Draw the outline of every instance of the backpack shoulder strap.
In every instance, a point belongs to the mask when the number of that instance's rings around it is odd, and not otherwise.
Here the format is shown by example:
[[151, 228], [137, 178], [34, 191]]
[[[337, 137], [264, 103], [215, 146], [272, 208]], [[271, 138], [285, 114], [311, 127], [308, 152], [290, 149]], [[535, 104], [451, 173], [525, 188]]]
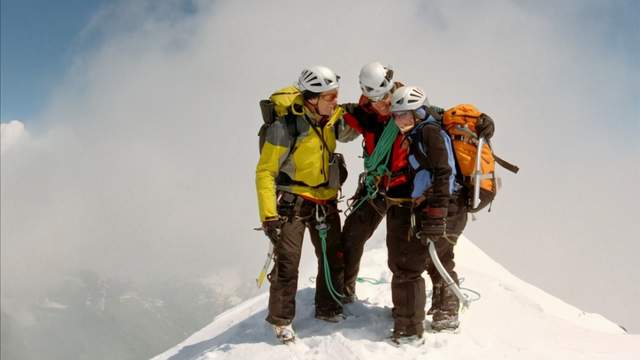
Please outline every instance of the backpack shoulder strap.
[[436, 121], [441, 122], [443, 118], [444, 113], [444, 109], [434, 106], [427, 106], [427, 113], [433, 117]]
[[422, 124], [418, 124], [411, 134], [410, 137], [411, 141], [410, 142], [411, 154], [414, 155], [420, 166], [420, 168], [428, 168], [428, 158], [421, 145], [419, 145], [423, 143], [422, 131], [422, 127], [423, 129], [425, 123], [420, 123]]
[[287, 113], [285, 116], [285, 122], [287, 127], [288, 133], [292, 139], [290, 147], [290, 153], [292, 153], [295, 147], [297, 139], [299, 132], [297, 126], [297, 120], [298, 116], [291, 113]]
[[329, 150], [329, 146], [327, 144], [325, 140], [322, 132], [305, 117], [305, 121], [309, 124], [309, 126], [316, 134], [321, 141], [324, 147], [329, 154], [329, 155], [333, 155], [333, 152]]
[[[418, 124], [414, 130], [411, 136], [411, 154], [413, 154], [420, 165], [421, 168], [428, 168], [430, 162], [427, 154], [426, 153], [426, 149], [423, 148], [423, 128], [430, 125], [437, 126], [442, 131], [442, 126], [440, 121], [430, 116], [428, 119]], [[453, 154], [454, 158], [455, 161], [455, 154]]]

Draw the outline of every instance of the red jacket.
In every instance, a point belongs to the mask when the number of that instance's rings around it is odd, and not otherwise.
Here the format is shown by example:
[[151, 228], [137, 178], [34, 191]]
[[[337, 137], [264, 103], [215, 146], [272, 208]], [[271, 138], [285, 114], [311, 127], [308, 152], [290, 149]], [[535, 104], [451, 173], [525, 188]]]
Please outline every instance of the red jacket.
[[[344, 105], [346, 111], [344, 118], [348, 125], [363, 135], [364, 141], [363, 147], [367, 155], [372, 154], [378, 141], [379, 140], [390, 117], [378, 114], [371, 105], [369, 100], [362, 95], [358, 104], [348, 104]], [[381, 184], [385, 188], [394, 188], [409, 183], [409, 166], [408, 159], [409, 149], [407, 145], [403, 146], [404, 135], [398, 134], [392, 148], [392, 153], [388, 164], [387, 165], [392, 174], [391, 179], [384, 177]]]

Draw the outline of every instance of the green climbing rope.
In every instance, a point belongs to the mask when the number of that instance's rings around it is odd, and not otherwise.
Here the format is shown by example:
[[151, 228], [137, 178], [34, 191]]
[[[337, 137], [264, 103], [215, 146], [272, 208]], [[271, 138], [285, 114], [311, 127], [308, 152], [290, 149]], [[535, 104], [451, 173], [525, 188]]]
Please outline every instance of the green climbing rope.
[[351, 213], [358, 209], [363, 203], [376, 197], [379, 191], [377, 180], [384, 176], [392, 174], [387, 165], [392, 152], [392, 148], [399, 132], [399, 129], [391, 117], [386, 125], [380, 138], [377, 143], [373, 153], [369, 156], [365, 155], [364, 167], [366, 175], [364, 181], [367, 194], [347, 210], [348, 213]]
[[331, 276], [331, 272], [329, 263], [327, 255], [327, 246], [326, 242], [328, 231], [328, 225], [324, 222], [324, 218], [323, 221], [317, 224], [316, 228], [320, 237], [323, 257], [323, 270], [325, 281], [326, 286], [329, 293], [334, 300], [335, 301], [342, 306], [344, 304], [338, 299], [346, 297], [334, 288]]
[[384, 279], [378, 279], [367, 277], [357, 277], [356, 280], [359, 283], [368, 283], [374, 285], [379, 285], [388, 283], [389, 282]]

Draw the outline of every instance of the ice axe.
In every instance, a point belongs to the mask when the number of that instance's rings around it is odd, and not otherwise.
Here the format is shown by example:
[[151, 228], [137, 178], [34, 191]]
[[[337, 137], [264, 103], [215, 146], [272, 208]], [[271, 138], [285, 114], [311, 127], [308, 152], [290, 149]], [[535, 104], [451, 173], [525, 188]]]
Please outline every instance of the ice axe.
[[483, 147], [486, 140], [481, 136], [478, 140], [476, 158], [475, 164], [474, 171], [472, 175], [472, 180], [474, 187], [473, 196], [473, 200], [472, 209], [476, 209], [480, 204], [480, 189], [481, 181], [483, 177], [481, 165], [482, 158], [481, 158]]
[[435, 246], [435, 242], [429, 237], [427, 237], [427, 244], [429, 253], [434, 265], [441, 276], [444, 280], [446, 284], [454, 293], [458, 299], [459, 299], [463, 309], [468, 308], [470, 303], [466, 297], [462, 294], [460, 288], [456, 283], [451, 277], [443, 266], [437, 254]]
[[473, 173], [471, 175], [472, 184], [474, 185], [472, 201], [472, 210], [477, 208], [480, 204], [480, 187], [482, 179], [492, 177], [492, 175], [482, 173], [482, 153], [485, 143], [487, 142], [484, 137], [478, 137], [477, 134], [470, 129], [466, 126], [456, 126], [457, 130], [465, 134], [466, 141], [477, 146], [477, 150]]
[[[269, 247], [266, 259], [263, 266], [258, 275], [256, 279], [256, 285], [260, 289], [266, 278], [272, 263], [274, 259], [274, 247], [272, 242], [269, 242]], [[259, 231], [263, 231], [262, 227], [258, 228], [253, 229]]]
[[265, 280], [270, 267], [274, 257], [274, 251], [273, 244], [270, 243], [268, 252], [267, 257], [263, 266], [261, 270], [256, 279], [256, 284], [258, 288], [262, 288], [261, 287]]

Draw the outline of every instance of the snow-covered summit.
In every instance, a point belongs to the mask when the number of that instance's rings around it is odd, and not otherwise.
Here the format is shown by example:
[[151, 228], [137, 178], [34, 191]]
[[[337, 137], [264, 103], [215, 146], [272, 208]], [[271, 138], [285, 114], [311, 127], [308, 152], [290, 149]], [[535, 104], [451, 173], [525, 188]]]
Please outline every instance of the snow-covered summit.
[[[623, 329], [598, 314], [586, 313], [515, 277], [466, 239], [461, 236], [456, 255], [458, 273], [464, 280], [462, 286], [480, 293], [481, 298], [471, 304], [470, 308], [461, 314], [461, 331], [457, 334], [426, 333], [426, 343], [418, 347], [407, 345], [397, 348], [385, 341], [392, 326], [390, 284], [359, 283], [357, 291], [361, 301], [346, 306], [347, 319], [340, 324], [331, 324], [313, 319], [313, 285], [307, 277], [301, 275], [297, 297], [297, 313], [293, 325], [298, 337], [296, 343], [282, 346], [275, 339], [271, 329], [264, 320], [266, 316], [267, 294], [260, 295], [237, 306], [216, 317], [212, 323], [173, 348], [153, 358], [178, 360], [197, 359], [359, 359], [499, 359], [640, 359], [640, 336], [626, 334]], [[367, 278], [390, 281], [391, 275], [386, 265], [386, 249], [375, 249], [364, 254], [360, 275]]]

